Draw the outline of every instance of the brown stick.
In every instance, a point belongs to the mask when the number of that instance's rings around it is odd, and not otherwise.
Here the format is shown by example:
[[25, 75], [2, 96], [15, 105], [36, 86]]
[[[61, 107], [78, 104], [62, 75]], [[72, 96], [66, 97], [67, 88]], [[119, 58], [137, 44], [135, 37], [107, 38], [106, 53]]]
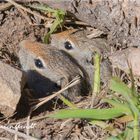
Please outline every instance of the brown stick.
[[40, 15], [39, 14], [34, 12], [29, 9], [28, 9], [17, 3], [12, 0], [5, 0], [8, 2], [14, 5], [14, 6], [23, 10], [36, 16], [42, 19], [49, 19], [45, 17]]

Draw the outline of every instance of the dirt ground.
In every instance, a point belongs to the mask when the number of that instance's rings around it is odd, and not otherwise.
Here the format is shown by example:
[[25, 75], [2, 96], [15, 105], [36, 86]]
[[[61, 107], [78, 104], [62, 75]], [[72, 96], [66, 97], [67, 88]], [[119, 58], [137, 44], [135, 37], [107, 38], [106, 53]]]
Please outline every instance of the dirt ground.
[[[46, 115], [46, 114], [53, 113], [54, 110], [56, 110], [63, 107], [61, 107], [57, 105], [57, 107], [53, 106], [51, 110], [46, 109], [48, 108], [43, 108], [43, 111], [35, 113], [33, 115], [32, 119], [38, 119], [31, 122], [29, 124], [34, 126], [29, 131], [30, 135], [43, 140], [62, 140], [66, 139], [75, 140], [81, 139], [79, 140], [101, 140], [105, 139], [109, 135], [108, 132], [99, 127], [89, 124], [89, 122], [85, 120], [76, 119], [60, 120], [48, 118], [42, 118], [44, 119], [39, 118], [42, 117]], [[40, 25], [30, 25], [29, 21], [25, 17], [20, 11], [13, 7], [10, 8], [10, 9], [3, 11], [0, 12], [0, 60], [9, 64], [15, 67], [16, 67], [20, 68], [18, 58], [17, 59], [18, 46], [19, 42], [25, 39], [33, 39], [33, 38], [39, 41], [41, 41], [42, 40], [44, 35], [47, 31], [47, 30], [44, 26]], [[2, 120], [1, 124], [8, 126], [14, 126], [19, 124], [22, 128], [17, 129], [22, 132], [26, 133], [27, 128], [23, 128], [23, 126], [26, 126], [27, 115], [22, 118], [14, 119], [16, 118]], [[9, 140], [15, 139], [16, 136], [2, 129], [0, 129], [0, 139], [4, 138], [11, 139]], [[84, 102], [87, 103], [84, 107], [85, 108], [89, 105], [88, 102], [90, 101], [90, 97], [86, 99], [85, 98]], [[30, 17], [34, 23], [35, 20], [38, 20], [30, 16]], [[19, 110], [19, 113], [25, 112]], [[19, 140], [24, 138], [18, 138]], [[26, 111], [26, 106], [25, 109]]]

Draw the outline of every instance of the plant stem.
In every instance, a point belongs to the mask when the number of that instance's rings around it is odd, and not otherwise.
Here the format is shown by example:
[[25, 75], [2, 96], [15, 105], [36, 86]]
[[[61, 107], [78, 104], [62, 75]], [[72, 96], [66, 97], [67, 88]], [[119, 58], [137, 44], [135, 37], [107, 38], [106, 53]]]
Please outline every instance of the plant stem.
[[94, 81], [93, 94], [95, 93], [99, 93], [100, 91], [100, 55], [97, 53], [96, 52], [94, 59], [95, 64], [94, 73]]
[[135, 113], [134, 116], [134, 129], [133, 127], [134, 135], [134, 140], [138, 140], [139, 138], [139, 123], [138, 114]]

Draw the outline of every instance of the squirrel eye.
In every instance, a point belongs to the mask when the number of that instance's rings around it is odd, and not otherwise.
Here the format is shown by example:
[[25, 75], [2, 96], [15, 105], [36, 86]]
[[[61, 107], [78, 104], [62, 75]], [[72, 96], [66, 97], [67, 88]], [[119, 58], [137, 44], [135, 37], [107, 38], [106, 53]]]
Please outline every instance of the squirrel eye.
[[35, 59], [34, 62], [35, 62], [35, 66], [38, 68], [43, 68], [44, 67], [42, 61], [39, 59]]
[[67, 40], [64, 44], [64, 47], [68, 50], [69, 50], [73, 49], [72, 44], [68, 41]]

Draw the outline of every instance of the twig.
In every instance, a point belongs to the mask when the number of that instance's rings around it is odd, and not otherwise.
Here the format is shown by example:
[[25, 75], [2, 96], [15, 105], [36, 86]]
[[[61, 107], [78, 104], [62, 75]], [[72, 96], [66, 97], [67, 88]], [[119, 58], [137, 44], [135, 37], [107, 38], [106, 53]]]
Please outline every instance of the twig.
[[98, 29], [94, 29], [93, 27], [91, 34], [87, 35], [87, 38], [91, 39], [99, 37], [104, 34], [106, 34], [104, 32]]
[[11, 140], [9, 138], [1, 137], [0, 136], [0, 140]]
[[29, 128], [30, 122], [30, 116], [31, 112], [30, 112], [27, 118], [27, 120], [26, 127], [27, 125], [26, 129], [26, 133], [29, 137], [29, 130], [30, 126]]
[[30, 19], [27, 15], [27, 11], [26, 14], [24, 10], [23, 12], [23, 9], [17, 8], [18, 10], [26, 20], [29, 24], [30, 25], [32, 25], [32, 23]]
[[[39, 107], [53, 98], [57, 96], [61, 93], [68, 89], [69, 88], [79, 83], [80, 81], [80, 77], [78, 76], [76, 76], [72, 81], [67, 84], [64, 88], [55, 93], [51, 95], [40, 99], [40, 103], [39, 103], [31, 109], [30, 113], [29, 114], [33, 113], [31, 112], [37, 109]], [[31, 121], [29, 122], [34, 121], [46, 118], [46, 116], [40, 116], [42, 117], [38, 117], [30, 120]], [[25, 123], [26, 122], [27, 124], [27, 121], [23, 121], [18, 123]], [[15, 125], [17, 123], [10, 123], [11, 125]]]
[[[46, 115], [42, 116], [41, 116], [31, 119], [30, 122], [31, 122], [44, 119], [45, 117], [46, 119]], [[27, 123], [27, 120], [24, 120], [20, 122], [16, 122], [10, 123], [10, 125], [16, 125], [18, 123], [20, 124]]]
[[5, 0], [8, 2], [14, 5], [15, 7], [20, 8], [25, 11], [34, 15], [44, 20], [46, 19], [46, 20], [50, 18], [43, 17], [45, 16], [39, 15], [40, 14], [34, 12], [29, 9], [28, 9], [17, 3], [12, 0]]
[[75, 21], [69, 20], [65, 20], [65, 24], [75, 24], [73, 25], [77, 24], [78, 25], [88, 26], [90, 25], [86, 23], [81, 21]]
[[[18, 140], [18, 136], [19, 135], [15, 134], [14, 140]], [[18, 131], [18, 127], [15, 127], [15, 131], [17, 132]]]
[[41, 98], [40, 100], [41, 102], [37, 104], [37, 105], [32, 108], [32, 111], [36, 110], [36, 109], [45, 103], [57, 96], [61, 93], [68, 89], [69, 88], [79, 83], [80, 81], [80, 77], [78, 76], [76, 77], [67, 85], [63, 88], [57, 92], [51, 95], [44, 98]]
[[0, 6], [0, 11], [4, 11], [11, 7], [13, 4], [9, 3], [5, 3], [1, 5]]
[[29, 140], [39, 140], [36, 138], [31, 136], [27, 136], [27, 135], [23, 133], [12, 129], [5, 126], [1, 126], [0, 128], [2, 128], [4, 130], [19, 136]]

